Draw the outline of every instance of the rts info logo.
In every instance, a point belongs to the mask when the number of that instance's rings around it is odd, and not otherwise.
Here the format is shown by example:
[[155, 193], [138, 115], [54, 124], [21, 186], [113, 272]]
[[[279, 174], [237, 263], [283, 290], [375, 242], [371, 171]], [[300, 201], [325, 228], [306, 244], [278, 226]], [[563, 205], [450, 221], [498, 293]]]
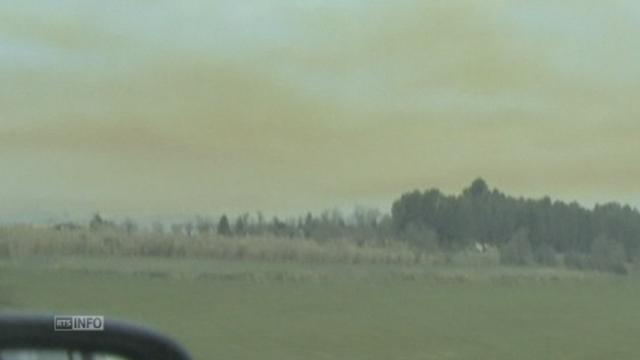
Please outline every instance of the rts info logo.
[[54, 331], [104, 331], [104, 316], [84, 316], [74, 315], [72, 316], [55, 316], [54, 321]]

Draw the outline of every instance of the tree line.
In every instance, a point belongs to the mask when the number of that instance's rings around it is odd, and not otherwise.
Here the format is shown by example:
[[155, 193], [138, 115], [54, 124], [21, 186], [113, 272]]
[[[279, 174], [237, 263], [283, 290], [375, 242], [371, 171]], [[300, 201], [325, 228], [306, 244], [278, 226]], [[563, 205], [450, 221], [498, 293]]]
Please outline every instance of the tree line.
[[[376, 209], [358, 208], [346, 216], [336, 209], [314, 214], [310, 212], [302, 216], [286, 218], [273, 217], [268, 219], [260, 212], [253, 214], [247, 213], [234, 217], [223, 215], [216, 219], [200, 216], [191, 221], [171, 224], [167, 230], [162, 222], [151, 225], [152, 232], [190, 237], [214, 235], [232, 237], [269, 235], [270, 236], [311, 239], [320, 242], [331, 240], [353, 241], [359, 244], [387, 243], [393, 241], [405, 242], [418, 251], [454, 252], [480, 245], [480, 251], [492, 247], [499, 250], [501, 259], [504, 263], [518, 265], [537, 263], [553, 266], [560, 258], [569, 266], [578, 268], [619, 269], [620, 264], [640, 259], [640, 214], [637, 209], [616, 203], [601, 204], [590, 209], [573, 202], [568, 203], [546, 197], [535, 199], [509, 196], [496, 189], [492, 189], [479, 177], [459, 194], [448, 195], [435, 188], [402, 194], [392, 205], [390, 214], [386, 214]], [[95, 214], [89, 224], [89, 229], [116, 228], [130, 234], [139, 230], [135, 222], [129, 219], [118, 225]]]
[[640, 254], [640, 214], [637, 209], [614, 202], [595, 206], [592, 210], [573, 202], [554, 201], [547, 197], [536, 199], [516, 198], [505, 194], [496, 189], [491, 190], [483, 179], [478, 178], [458, 195], [446, 195], [435, 189], [406, 193], [392, 205], [392, 215], [394, 234], [400, 238], [426, 247], [432, 243], [443, 249], [463, 248], [477, 242], [494, 246], [500, 249], [506, 263], [553, 262], [554, 254], [563, 254], [566, 264], [575, 267], [618, 267], [621, 263], [637, 259]]
[[[321, 211], [318, 215], [309, 212], [302, 216], [283, 218], [276, 216], [268, 218], [261, 212], [241, 214], [235, 217], [224, 214], [217, 218], [198, 216], [191, 220], [173, 223], [168, 225], [160, 222], [153, 223], [146, 231], [159, 234], [169, 234], [188, 237], [227, 236], [225, 237], [266, 236], [313, 239], [320, 242], [339, 239], [349, 239], [361, 244], [366, 242], [385, 241], [392, 238], [391, 229], [391, 216], [376, 209], [358, 207], [352, 213], [345, 215], [337, 209]], [[94, 231], [113, 230], [129, 234], [144, 230], [129, 218], [119, 223], [105, 218], [97, 212], [88, 223], [88, 228]], [[54, 226], [59, 230], [71, 230], [83, 228], [75, 223], [62, 223]]]

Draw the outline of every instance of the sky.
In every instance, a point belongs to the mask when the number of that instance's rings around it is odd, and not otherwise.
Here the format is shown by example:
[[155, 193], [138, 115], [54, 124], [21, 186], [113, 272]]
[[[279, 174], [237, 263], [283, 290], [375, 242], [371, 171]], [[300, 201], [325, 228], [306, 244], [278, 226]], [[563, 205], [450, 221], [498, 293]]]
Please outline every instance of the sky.
[[589, 205], [612, 200], [640, 207], [640, 6], [634, 1], [421, 1], [331, 0], [283, 1], [235, 0], [151, 1], [22, 0], [0, 2], [0, 219], [38, 220], [47, 217], [86, 217], [97, 211], [115, 216], [138, 216], [236, 213], [259, 210], [269, 213], [291, 213], [335, 207], [373, 206], [385, 209], [403, 192], [434, 187], [455, 194], [480, 175], [492, 186], [515, 195], [551, 197]]

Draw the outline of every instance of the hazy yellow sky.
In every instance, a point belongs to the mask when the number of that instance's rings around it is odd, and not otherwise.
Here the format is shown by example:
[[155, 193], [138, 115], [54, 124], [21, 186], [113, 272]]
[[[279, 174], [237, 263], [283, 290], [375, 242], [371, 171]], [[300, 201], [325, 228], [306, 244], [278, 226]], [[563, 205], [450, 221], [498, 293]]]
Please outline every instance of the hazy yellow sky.
[[84, 214], [98, 210], [113, 214], [183, 214], [252, 211], [282, 212], [358, 204], [383, 206], [404, 191], [435, 186], [456, 193], [478, 175], [509, 193], [536, 196], [544, 194], [588, 204], [609, 199], [640, 205], [640, 5], [634, 1], [377, 1], [373, 0], [257, 1], [93, 1], [40, 0], [0, 2], [0, 218], [42, 212]]

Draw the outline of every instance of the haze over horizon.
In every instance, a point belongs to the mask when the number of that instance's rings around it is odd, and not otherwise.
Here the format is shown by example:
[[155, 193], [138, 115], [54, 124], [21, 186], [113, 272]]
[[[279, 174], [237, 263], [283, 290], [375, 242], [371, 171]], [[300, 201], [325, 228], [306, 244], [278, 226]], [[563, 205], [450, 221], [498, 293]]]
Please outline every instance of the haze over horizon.
[[99, 211], [111, 214], [150, 216], [161, 214], [215, 214], [261, 210], [272, 214], [358, 205], [386, 207], [403, 192], [434, 187], [455, 194], [480, 175], [492, 186], [515, 196], [549, 196], [590, 206], [597, 202], [616, 201], [640, 207], [640, 127], [638, 98], [640, 91], [640, 5], [632, 1], [568, 1], [561, 3], [485, 1], [319, 1], [279, 2], [218, 0], [214, 1], [101, 2], [50, 0], [0, 3], [0, 219], [37, 217], [41, 214], [70, 214], [75, 217]]

